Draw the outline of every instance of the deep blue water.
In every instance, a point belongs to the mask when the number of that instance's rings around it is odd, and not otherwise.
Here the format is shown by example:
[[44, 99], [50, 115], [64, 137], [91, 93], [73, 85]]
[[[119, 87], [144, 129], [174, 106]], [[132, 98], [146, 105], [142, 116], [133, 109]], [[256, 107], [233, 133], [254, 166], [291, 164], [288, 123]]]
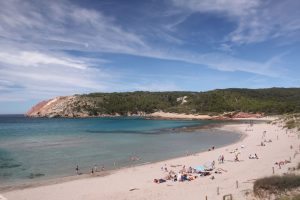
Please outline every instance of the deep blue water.
[[[212, 146], [222, 146], [238, 140], [239, 136], [234, 133], [223, 134], [219, 132], [207, 130], [203, 130], [194, 132], [184, 132], [184, 127], [199, 126], [217, 122], [209, 121], [171, 120], [149, 120], [141, 118], [124, 117], [112, 118], [92, 118], [76, 119], [54, 118], [50, 119], [46, 118], [27, 118], [20, 115], [0, 115], [0, 186], [11, 185], [29, 182], [33, 180], [41, 180], [67, 176], [75, 174], [75, 168], [78, 164], [81, 172], [86, 173], [96, 164], [99, 168], [102, 164], [107, 169], [112, 169], [115, 167], [121, 167], [166, 159], [184, 155], [187, 151], [192, 152], [198, 152], [207, 149]], [[139, 161], [131, 161], [130, 156], [136, 156], [142, 159]], [[174, 128], [183, 128], [178, 130]]]

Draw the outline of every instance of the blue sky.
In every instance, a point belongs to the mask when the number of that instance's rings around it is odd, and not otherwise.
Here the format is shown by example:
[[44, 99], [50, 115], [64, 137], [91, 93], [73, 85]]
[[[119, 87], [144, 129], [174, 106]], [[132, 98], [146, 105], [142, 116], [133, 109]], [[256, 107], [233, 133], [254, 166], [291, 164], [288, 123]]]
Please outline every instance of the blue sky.
[[95, 92], [114, 92], [143, 90], [154, 91], [171, 91], [175, 90], [202, 91], [220, 88], [238, 87], [246, 88], [287, 87], [300, 87], [300, 61], [300, 1], [296, 0], [153, 0], [146, 1], [134, 0], [74, 0], [70, 1], [62, 0], [43, 1], [35, 0], [10, 0], [0, 2], [0, 113], [24, 113], [32, 105], [39, 101], [59, 96]]

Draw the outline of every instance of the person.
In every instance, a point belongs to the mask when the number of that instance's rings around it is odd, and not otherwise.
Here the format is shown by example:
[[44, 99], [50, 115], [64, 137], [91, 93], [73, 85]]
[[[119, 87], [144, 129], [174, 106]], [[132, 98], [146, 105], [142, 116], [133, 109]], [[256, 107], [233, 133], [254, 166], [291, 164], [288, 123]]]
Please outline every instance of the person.
[[77, 176], [79, 173], [79, 166], [77, 164], [76, 169]]
[[182, 175], [180, 171], [177, 176], [177, 180], [180, 182], [184, 180], [182, 180]]
[[212, 167], [214, 170], [215, 166], [215, 161], [213, 161], [212, 163]]
[[177, 175], [175, 174], [173, 178], [173, 181], [176, 182], [177, 180]]
[[186, 173], [186, 169], [185, 164], [182, 169], [182, 173]]
[[235, 161], [239, 161], [238, 154], [239, 153], [235, 154]]
[[94, 172], [94, 168], [91, 169], [91, 173], [93, 176]]
[[96, 163], [94, 166], [94, 172], [97, 172], [98, 170]]
[[221, 158], [221, 162], [224, 163], [224, 155], [222, 154]]
[[166, 166], [164, 169], [165, 172], [168, 172], [168, 168]]

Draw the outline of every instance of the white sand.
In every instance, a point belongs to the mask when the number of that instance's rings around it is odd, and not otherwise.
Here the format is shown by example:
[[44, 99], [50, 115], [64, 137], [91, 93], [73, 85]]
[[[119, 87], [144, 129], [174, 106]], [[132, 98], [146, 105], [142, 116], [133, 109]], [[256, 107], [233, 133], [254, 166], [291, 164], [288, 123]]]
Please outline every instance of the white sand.
[[[113, 200], [126, 199], [130, 200], [157, 199], [165, 199], [180, 200], [185, 199], [194, 200], [205, 199], [206, 194], [209, 200], [221, 200], [223, 195], [228, 194], [232, 194], [235, 199], [251, 199], [243, 194], [248, 190], [252, 188], [254, 180], [260, 177], [272, 175], [272, 166], [275, 170], [275, 174], [282, 174], [287, 172], [288, 167], [294, 167], [300, 160], [300, 155], [294, 156], [295, 150], [299, 150], [299, 140], [295, 133], [288, 133], [275, 125], [265, 124], [257, 124], [250, 128], [245, 124], [241, 125], [227, 125], [222, 128], [228, 130], [233, 130], [245, 133], [247, 137], [237, 143], [208, 152], [201, 153], [196, 156], [189, 156], [152, 164], [120, 170], [113, 174], [103, 177], [89, 178], [38, 187], [12, 191], [1, 194], [9, 200], [57, 200], [59, 199], [64, 200], [68, 199], [77, 200]], [[170, 165], [178, 165], [195, 166], [200, 165], [213, 160], [216, 162], [216, 168], [221, 168], [228, 171], [221, 174], [214, 174], [215, 179], [211, 181], [210, 176], [202, 177], [190, 182], [177, 182], [167, 181], [166, 183], [158, 184], [153, 183], [153, 178], [161, 178], [166, 175], [159, 169], [166, 163], [168, 168], [177, 171], [182, 167], [171, 168]], [[266, 146], [258, 146], [262, 140], [262, 132], [267, 130], [266, 139], [271, 139], [272, 143], [266, 143]], [[241, 162], [234, 162], [234, 155], [229, 152], [237, 148], [241, 152], [240, 157]], [[273, 165], [276, 161], [289, 160], [291, 156], [292, 163], [283, 166], [280, 170], [277, 165]], [[219, 164], [217, 160], [220, 154], [224, 154], [225, 158], [225, 164]], [[257, 153], [259, 159], [247, 159], [250, 153]], [[236, 180], [239, 184], [239, 189], [236, 188]], [[253, 131], [245, 131], [245, 129], [253, 129]], [[129, 191], [129, 190], [137, 187], [137, 190]], [[219, 196], [217, 193], [217, 187], [219, 187]], [[289, 149], [292, 144], [294, 149]], [[246, 148], [240, 148], [242, 144]], [[277, 134], [279, 139], [277, 141]]]
[[156, 112], [153, 113], [149, 114], [148, 115], [148, 116], [158, 118], [175, 119], [212, 119], [212, 117], [208, 115], [199, 115], [189, 114], [175, 113], [165, 112], [160, 111]]

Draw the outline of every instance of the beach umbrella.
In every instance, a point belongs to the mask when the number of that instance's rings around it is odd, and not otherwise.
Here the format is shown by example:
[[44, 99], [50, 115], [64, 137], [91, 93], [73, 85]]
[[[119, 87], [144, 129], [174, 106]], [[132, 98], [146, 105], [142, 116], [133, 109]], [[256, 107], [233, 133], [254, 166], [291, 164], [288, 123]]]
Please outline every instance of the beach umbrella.
[[212, 169], [213, 167], [212, 168], [212, 163], [210, 162], [208, 162], [204, 164], [204, 167], [207, 169]]
[[200, 166], [195, 167], [196, 171], [200, 171], [201, 172], [205, 171], [205, 170], [204, 166], [200, 165]]

